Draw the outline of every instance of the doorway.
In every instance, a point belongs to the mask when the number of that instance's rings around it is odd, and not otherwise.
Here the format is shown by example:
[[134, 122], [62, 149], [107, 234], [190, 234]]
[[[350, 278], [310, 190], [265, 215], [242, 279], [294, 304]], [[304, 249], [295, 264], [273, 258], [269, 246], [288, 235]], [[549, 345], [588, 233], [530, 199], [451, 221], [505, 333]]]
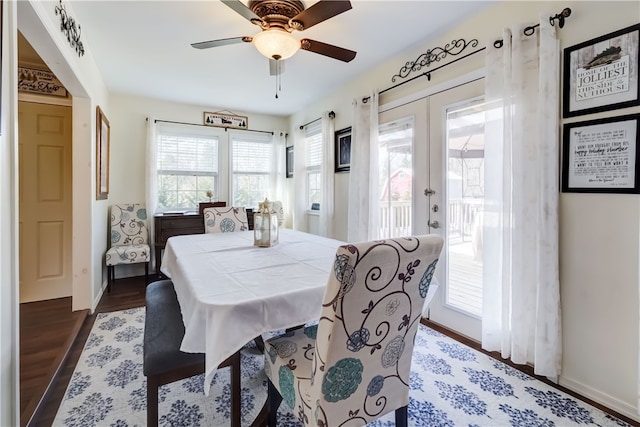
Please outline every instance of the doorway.
[[72, 197], [71, 154], [72, 150], [71, 107], [20, 101], [18, 105], [19, 149], [19, 193], [20, 303], [67, 297], [72, 295], [71, 261], [72, 257]]
[[482, 290], [482, 220], [484, 177], [484, 109], [483, 105], [484, 79], [479, 79], [382, 111], [379, 116], [380, 228], [378, 238], [434, 233], [442, 236], [445, 242], [436, 272], [437, 292], [430, 305], [429, 319], [477, 341], [481, 336]]

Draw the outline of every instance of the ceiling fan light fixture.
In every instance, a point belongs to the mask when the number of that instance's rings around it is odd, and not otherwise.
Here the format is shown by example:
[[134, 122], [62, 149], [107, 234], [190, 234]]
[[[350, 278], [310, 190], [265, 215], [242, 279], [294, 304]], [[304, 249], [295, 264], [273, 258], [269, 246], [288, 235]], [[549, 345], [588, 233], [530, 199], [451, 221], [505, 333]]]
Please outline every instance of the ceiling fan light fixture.
[[271, 29], [265, 30], [255, 35], [252, 42], [258, 51], [267, 58], [274, 59], [283, 60], [291, 57], [301, 48], [301, 42], [290, 33], [281, 29], [273, 28]]

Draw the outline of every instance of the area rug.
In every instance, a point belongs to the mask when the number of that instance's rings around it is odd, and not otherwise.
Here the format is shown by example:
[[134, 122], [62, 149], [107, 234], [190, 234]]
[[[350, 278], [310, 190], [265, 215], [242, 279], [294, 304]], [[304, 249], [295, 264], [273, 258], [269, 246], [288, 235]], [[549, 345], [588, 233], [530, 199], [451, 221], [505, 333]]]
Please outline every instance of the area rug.
[[[421, 324], [416, 339], [410, 382], [409, 426], [469, 426], [541, 426], [545, 427], [581, 425], [608, 426], [630, 425], [511, 367]], [[146, 380], [142, 372], [144, 307], [98, 315], [54, 421], [54, 426], [106, 426], [131, 427], [146, 425]], [[221, 369], [215, 376], [208, 398], [204, 395], [202, 375], [161, 387], [159, 394], [159, 425], [164, 426], [230, 426], [230, 402], [229, 369]], [[266, 401], [266, 378], [263, 372], [263, 355], [250, 343], [241, 352], [242, 374], [242, 425], [250, 425]], [[300, 427], [293, 413], [283, 401], [278, 414], [279, 427]], [[395, 426], [394, 412], [368, 425], [378, 427]]]

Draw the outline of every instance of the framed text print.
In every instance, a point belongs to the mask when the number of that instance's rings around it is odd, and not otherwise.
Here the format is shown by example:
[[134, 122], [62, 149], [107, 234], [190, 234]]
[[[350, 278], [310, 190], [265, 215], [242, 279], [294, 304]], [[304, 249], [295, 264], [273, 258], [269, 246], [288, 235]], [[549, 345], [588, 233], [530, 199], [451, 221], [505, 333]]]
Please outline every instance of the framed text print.
[[568, 48], [564, 49], [563, 117], [570, 117], [640, 105], [640, 87], [638, 83], [640, 24], [632, 26], [579, 44]]
[[563, 132], [562, 179], [562, 192], [599, 193], [640, 193], [638, 166], [640, 159], [637, 143], [640, 132], [640, 113], [622, 116], [565, 124]]

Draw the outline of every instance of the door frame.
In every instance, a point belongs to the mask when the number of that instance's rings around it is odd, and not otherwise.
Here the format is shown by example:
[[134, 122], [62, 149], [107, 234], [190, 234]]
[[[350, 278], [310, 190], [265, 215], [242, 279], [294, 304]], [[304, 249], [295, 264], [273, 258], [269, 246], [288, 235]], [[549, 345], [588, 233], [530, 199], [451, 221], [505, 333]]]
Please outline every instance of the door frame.
[[[481, 68], [430, 87], [383, 104], [379, 108], [379, 114], [383, 113], [401, 106], [436, 94], [442, 92], [458, 87], [486, 77], [485, 69]], [[436, 298], [444, 299], [444, 286], [440, 286], [436, 291], [434, 298], [434, 302]], [[427, 203], [427, 213], [431, 214], [430, 205], [430, 201], [425, 199], [425, 203]], [[414, 197], [419, 197], [418, 189], [414, 187]], [[444, 158], [439, 159], [434, 159], [433, 161], [445, 162]], [[427, 133], [428, 143], [431, 144], [428, 128]], [[427, 113], [430, 114], [431, 106], [429, 103]], [[415, 229], [415, 221], [416, 217], [414, 208], [414, 231]], [[429, 148], [429, 155], [431, 155], [431, 149]], [[429, 233], [434, 232], [430, 228]], [[450, 308], [450, 310], [455, 310], [455, 308]], [[424, 120], [428, 120], [427, 116]], [[417, 160], [414, 157], [414, 162]], [[447, 227], [447, 224], [442, 225]]]

